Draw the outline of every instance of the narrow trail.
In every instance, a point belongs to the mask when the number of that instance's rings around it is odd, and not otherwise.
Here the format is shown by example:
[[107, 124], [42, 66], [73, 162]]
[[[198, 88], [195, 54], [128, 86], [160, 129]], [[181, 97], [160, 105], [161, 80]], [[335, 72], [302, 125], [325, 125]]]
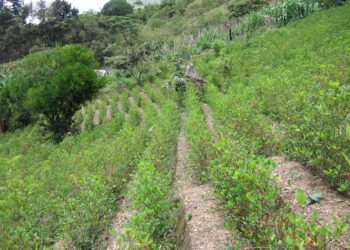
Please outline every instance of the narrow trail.
[[[281, 197], [285, 203], [290, 205], [293, 212], [301, 213], [308, 217], [310, 217], [314, 211], [318, 211], [319, 215], [319, 222], [324, 225], [334, 222], [335, 217], [343, 222], [346, 217], [349, 223], [350, 217], [350, 200], [347, 198], [340, 195], [319, 177], [314, 175], [310, 171], [300, 164], [296, 162], [286, 160], [284, 157], [273, 157], [272, 159], [278, 164], [277, 168], [273, 169], [272, 174], [275, 176], [279, 176], [278, 185], [281, 189]], [[295, 194], [297, 189], [303, 190], [306, 194], [319, 193], [321, 194], [321, 198], [320, 202], [307, 206], [300, 206], [295, 200]], [[350, 242], [350, 229], [348, 229], [344, 236], [340, 237], [340, 242]], [[340, 247], [339, 244], [332, 247]]]
[[[322, 225], [326, 225], [335, 222], [335, 219], [341, 219], [342, 223], [346, 219], [349, 224], [350, 220], [350, 200], [347, 198], [340, 195], [334, 190], [321, 178], [313, 174], [307, 169], [299, 163], [292, 161], [288, 161], [285, 157], [277, 156], [271, 159], [277, 163], [277, 168], [272, 169], [272, 176], [280, 176], [277, 184], [281, 189], [281, 197], [284, 203], [290, 205], [293, 212], [304, 214], [307, 218], [311, 217], [314, 211], [318, 211], [319, 215], [318, 220]], [[302, 190], [307, 194], [321, 193], [322, 198], [320, 202], [307, 206], [301, 206], [295, 199], [295, 194], [298, 189]], [[205, 115], [208, 127], [213, 132], [215, 131], [213, 121], [211, 109], [207, 104], [203, 104], [202, 108]], [[341, 249], [346, 246], [346, 242], [350, 242], [350, 229], [348, 229], [346, 233], [339, 239], [339, 242], [334, 242], [331, 247], [335, 249]]]
[[207, 125], [211, 132], [215, 134], [214, 123], [213, 124], [212, 112], [208, 104], [204, 103], [202, 105], [202, 109], [206, 119]]
[[130, 114], [128, 114], [124, 111], [122, 102], [118, 101], [117, 104], [117, 108], [120, 113], [124, 114], [125, 119], [128, 119], [129, 115]]
[[86, 128], [85, 123], [85, 122], [87, 114], [86, 113], [85, 108], [83, 105], [81, 111], [83, 119], [83, 120], [80, 125], [80, 126], [81, 131], [85, 130], [85, 126]]
[[112, 120], [112, 109], [111, 105], [108, 105], [106, 108], [106, 120], [108, 121]]
[[[178, 194], [184, 205], [185, 214], [187, 221], [183, 242], [184, 242], [180, 249], [191, 249], [198, 250], [202, 249], [209, 250], [222, 250], [229, 244], [228, 239], [231, 234], [229, 231], [223, 228], [224, 220], [224, 215], [218, 209], [217, 201], [212, 194], [212, 190], [208, 184], [202, 185], [197, 184], [192, 177], [192, 174], [187, 161], [188, 154], [187, 156], [188, 147], [183, 126], [181, 132], [178, 138], [177, 147], [177, 166], [175, 184]], [[185, 114], [181, 114], [183, 123], [185, 119]]]
[[120, 113], [124, 113], [123, 106], [121, 102], [119, 100], [117, 103], [117, 108]]
[[131, 96], [128, 98], [131, 105], [135, 107], [138, 111], [141, 117], [142, 122], [144, 119], [145, 113], [143, 109], [138, 106], [133, 96]]
[[80, 126], [81, 131], [85, 130], [86, 126], [85, 125], [85, 117], [84, 117], [82, 122]]
[[120, 208], [120, 210], [114, 219], [113, 224], [108, 237], [105, 237], [106, 240], [108, 240], [108, 245], [106, 249], [109, 250], [120, 250], [125, 249], [119, 245], [117, 240], [120, 235], [124, 232], [124, 230], [123, 226], [133, 214], [133, 212], [132, 211], [128, 211], [128, 205], [129, 203], [127, 199], [125, 198]]
[[100, 125], [99, 116], [100, 111], [98, 110], [96, 110], [93, 118], [93, 125], [96, 126]]
[[160, 109], [157, 103], [151, 101], [150, 97], [144, 92], [142, 91], [141, 90], [140, 94], [142, 97], [151, 102], [154, 108], [157, 112], [158, 114], [160, 111]]

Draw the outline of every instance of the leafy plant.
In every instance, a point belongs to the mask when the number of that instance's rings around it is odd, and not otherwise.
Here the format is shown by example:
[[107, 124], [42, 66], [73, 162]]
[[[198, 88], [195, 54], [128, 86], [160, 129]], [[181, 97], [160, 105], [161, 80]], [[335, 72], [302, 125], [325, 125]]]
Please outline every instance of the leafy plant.
[[142, 85], [142, 78], [143, 74], [147, 71], [147, 63], [150, 63], [151, 61], [159, 59], [159, 53], [158, 47], [150, 44], [144, 44], [140, 46], [135, 46], [128, 50], [125, 55], [109, 58], [107, 63], [112, 66], [118, 69], [127, 71], [137, 82], [140, 85]]
[[103, 85], [103, 81], [99, 80], [94, 70], [98, 65], [91, 51], [80, 45], [71, 45], [60, 48], [59, 47], [51, 50], [32, 54], [19, 63], [23, 68], [17, 71], [15, 65], [13, 71], [14, 76], [11, 82], [7, 83], [5, 88], [1, 90], [3, 101], [6, 105], [7, 114], [3, 114], [14, 123], [26, 125], [36, 119], [42, 118], [38, 114], [42, 116], [43, 124], [46, 130], [54, 134], [52, 137], [55, 142], [61, 141], [69, 130], [72, 124], [72, 119], [74, 114], [84, 102], [91, 99]]

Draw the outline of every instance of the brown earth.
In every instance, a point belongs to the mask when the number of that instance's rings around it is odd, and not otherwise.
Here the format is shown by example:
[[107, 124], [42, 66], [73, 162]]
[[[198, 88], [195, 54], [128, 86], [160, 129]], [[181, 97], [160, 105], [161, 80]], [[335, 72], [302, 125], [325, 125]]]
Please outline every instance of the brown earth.
[[[225, 249], [228, 244], [231, 233], [227, 230], [223, 228], [224, 220], [224, 215], [221, 211], [215, 198], [212, 194], [212, 190], [208, 184], [202, 185], [197, 184], [192, 177], [192, 173], [187, 162], [187, 154], [188, 148], [184, 132], [183, 128], [178, 139], [177, 152], [177, 162], [175, 186], [178, 194], [184, 206], [185, 214], [187, 220], [186, 231], [190, 240], [186, 242], [186, 245], [180, 249], [191, 249], [220, 250]], [[184, 113], [181, 118], [184, 120]]]

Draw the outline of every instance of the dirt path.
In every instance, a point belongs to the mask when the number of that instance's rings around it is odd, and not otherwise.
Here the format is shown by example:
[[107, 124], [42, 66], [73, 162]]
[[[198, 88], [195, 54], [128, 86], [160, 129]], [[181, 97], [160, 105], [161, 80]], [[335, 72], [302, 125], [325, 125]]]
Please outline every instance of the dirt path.
[[86, 113], [85, 108], [83, 105], [81, 111], [83, 119], [81, 125], [80, 124], [81, 131], [85, 130], [85, 126], [86, 128], [85, 123], [85, 122], [87, 114]]
[[124, 113], [123, 106], [121, 102], [119, 100], [117, 103], [117, 108], [120, 113]]
[[98, 110], [96, 110], [93, 118], [93, 125], [96, 126], [100, 125], [99, 116], [100, 111]]
[[[340, 195], [328, 186], [330, 185], [326, 183], [321, 178], [314, 175], [300, 164], [296, 162], [286, 160], [284, 157], [273, 157], [273, 160], [278, 164], [277, 168], [273, 169], [272, 175], [280, 177], [277, 185], [282, 189], [281, 197], [284, 203], [291, 205], [293, 212], [302, 213], [309, 218], [315, 210], [319, 212], [319, 222], [324, 225], [334, 222], [334, 218], [345, 218], [341, 221], [349, 223], [350, 221], [350, 200]], [[315, 193], [320, 193], [322, 197], [321, 202], [306, 206], [299, 205], [295, 200], [295, 193], [297, 189], [301, 189], [305, 192], [311, 195]], [[206, 118], [207, 124], [210, 130], [214, 132], [214, 128], [212, 114], [210, 107], [206, 104], [203, 104], [202, 108]], [[341, 242], [350, 242], [350, 228], [344, 236], [340, 238]], [[331, 246], [335, 249], [340, 249], [342, 244], [335, 243]]]
[[123, 114], [124, 114], [125, 119], [128, 119], [129, 115], [125, 112], [124, 111], [123, 107], [122, 102], [118, 101], [117, 106], [118, 111]]
[[107, 250], [120, 250], [125, 249], [119, 245], [117, 240], [118, 238], [124, 231], [123, 225], [125, 225], [125, 224], [132, 215], [133, 213], [127, 210], [129, 204], [127, 199], [125, 198], [120, 208], [120, 210], [114, 220], [113, 223], [112, 227], [109, 233], [109, 237], [104, 238], [109, 241], [108, 242]]
[[[279, 176], [278, 184], [282, 191], [281, 196], [284, 202], [291, 205], [293, 212], [302, 213], [309, 218], [315, 210], [319, 212], [319, 222], [324, 225], [334, 222], [334, 218], [345, 218], [341, 220], [344, 221], [350, 222], [350, 201], [348, 198], [341, 196], [335, 191], [328, 186], [330, 185], [320, 178], [314, 175], [308, 170], [300, 164], [296, 162], [286, 160], [284, 157], [273, 157], [273, 159], [279, 166], [272, 171], [273, 176]], [[306, 194], [321, 193], [321, 202], [306, 206], [300, 206], [295, 200], [295, 194], [297, 189], [302, 189]], [[340, 240], [342, 242], [350, 242], [350, 228]], [[339, 247], [338, 243], [337, 245], [333, 247]]]
[[111, 105], [108, 105], [106, 108], [106, 120], [108, 121], [112, 120], [112, 109]]
[[80, 126], [81, 130], [81, 131], [85, 130], [85, 126], [86, 128], [85, 123], [85, 119], [84, 119]]
[[[177, 144], [177, 166], [175, 186], [178, 192], [178, 194], [184, 205], [186, 219], [188, 220], [187, 223], [185, 233], [191, 242], [185, 241], [186, 246], [182, 246], [181, 249], [191, 249], [195, 250], [199, 249], [212, 250], [223, 250], [228, 244], [228, 239], [231, 235], [229, 231], [223, 228], [224, 216], [217, 208], [218, 208], [216, 199], [212, 196], [212, 191], [208, 184], [198, 186], [192, 177], [192, 174], [187, 161], [187, 154], [188, 148], [183, 127], [182, 129]], [[182, 114], [182, 120], [186, 119], [184, 114]]]
[[134, 106], [138, 111], [141, 117], [142, 122], [144, 119], [145, 113], [144, 115], [144, 110], [137, 105], [135, 100], [133, 96], [131, 96], [127, 99], [129, 99], [130, 104]]
[[152, 102], [150, 98], [146, 93], [141, 91], [140, 94], [143, 98], [151, 102], [155, 110], [159, 113], [160, 111], [160, 109], [157, 103]]
[[216, 132], [215, 131], [214, 126], [212, 115], [212, 114], [211, 110], [208, 104], [203, 103], [202, 105], [202, 109], [206, 119], [207, 125], [212, 133]]

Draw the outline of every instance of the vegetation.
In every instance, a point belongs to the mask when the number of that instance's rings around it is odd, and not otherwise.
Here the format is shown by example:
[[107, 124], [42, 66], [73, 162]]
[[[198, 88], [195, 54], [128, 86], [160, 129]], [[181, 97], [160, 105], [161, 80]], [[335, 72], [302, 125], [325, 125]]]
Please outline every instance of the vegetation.
[[125, 16], [132, 13], [133, 11], [133, 6], [129, 4], [126, 0], [111, 0], [105, 4], [101, 12], [106, 15], [111, 16]]
[[205, 181], [209, 179], [208, 170], [209, 165], [213, 158], [213, 150], [212, 146], [214, 142], [213, 137], [206, 123], [204, 114], [203, 114], [199, 97], [198, 93], [192, 85], [187, 92], [187, 97], [185, 101], [185, 106], [188, 111], [188, 114], [186, 130], [188, 138], [188, 143], [190, 148], [189, 153], [191, 162], [199, 177], [200, 181]]
[[53, 133], [53, 139], [57, 142], [63, 139], [64, 135], [68, 132], [72, 124], [72, 118], [75, 113], [84, 102], [91, 99], [102, 86], [102, 81], [98, 79], [94, 69], [96, 69], [98, 64], [95, 60], [93, 54], [88, 50], [82, 46], [76, 45], [71, 45], [30, 55], [23, 60], [7, 66], [10, 77], [1, 82], [2, 86], [0, 94], [1, 98], [0, 102], [4, 104], [0, 117], [4, 118], [9, 121], [10, 127], [14, 128], [27, 125], [31, 122], [38, 119], [42, 120], [45, 129]]
[[[38, 246], [49, 246], [61, 239], [79, 248], [85, 248], [93, 245], [98, 239], [98, 235], [104, 230], [114, 211], [120, 196], [122, 195], [130, 175], [134, 170], [142, 156], [146, 160], [161, 170], [166, 164], [170, 164], [175, 141], [177, 124], [169, 119], [177, 119], [170, 110], [158, 119], [153, 115], [145, 115], [144, 126], [139, 127], [139, 117], [130, 114], [128, 120], [124, 121], [124, 115], [115, 113], [113, 120], [93, 130], [88, 130], [76, 137], [68, 137], [58, 146], [45, 142], [39, 132], [37, 127], [28, 127], [23, 131], [1, 136], [2, 145], [0, 154], [2, 162], [1, 175], [3, 192], [1, 198], [1, 231], [7, 233], [1, 234], [1, 245], [5, 247]], [[157, 146], [164, 143], [163, 151], [159, 151]], [[153, 134], [146, 133], [152, 126]], [[173, 136], [169, 138], [167, 132], [171, 132]], [[158, 159], [158, 153], [165, 157]]]
[[[252, 151], [269, 155], [277, 151], [282, 151], [290, 157], [307, 164], [313, 169], [328, 175], [332, 184], [337, 186], [339, 192], [347, 193], [349, 189], [349, 181], [347, 177], [349, 166], [348, 128], [349, 98], [348, 84], [349, 79], [342, 69], [349, 63], [342, 59], [346, 49], [349, 39], [344, 17], [349, 9], [349, 4], [341, 8], [318, 13], [302, 22], [295, 22], [287, 28], [283, 28], [269, 32], [262, 36], [247, 42], [236, 43], [228, 48], [218, 57], [212, 53], [199, 58], [197, 66], [211, 84], [207, 92], [212, 94], [215, 90], [214, 85], [225, 94], [220, 99], [220, 110], [216, 117], [226, 126], [238, 132], [243, 139], [250, 142]], [[332, 48], [327, 45], [321, 37], [332, 37]], [[333, 24], [338, 28], [330, 31]], [[209, 97], [208, 101], [212, 103], [213, 99]], [[216, 73], [208, 69], [216, 69]], [[219, 114], [226, 113], [225, 117]], [[328, 22], [331, 16], [332, 22]]]
[[[179, 244], [178, 225], [182, 208], [174, 190], [176, 145], [180, 126], [184, 125], [190, 166], [199, 184], [209, 184], [225, 209], [226, 227], [238, 232], [232, 250], [246, 247], [274, 249], [331, 249], [338, 245], [340, 237], [349, 229], [348, 218], [321, 225], [317, 213], [309, 217], [293, 212], [290, 206], [281, 202], [281, 191], [271, 173], [275, 166], [271, 156], [282, 155], [299, 162], [324, 179], [343, 196], [350, 195], [350, 71], [350, 33], [348, 21], [350, 5], [341, 0], [287, 0], [271, 3], [261, 0], [202, 0], [163, 0], [156, 4], [140, 1], [112, 0], [106, 3], [100, 13], [90, 11], [82, 14], [66, 0], [56, 0], [49, 4], [42, 0], [35, 6], [14, 0], [0, 0], [0, 54], [0, 119], [0, 244], [3, 249], [32, 248], [92, 249], [104, 247], [105, 236], [124, 199], [131, 214], [124, 225], [125, 230], [117, 239], [119, 245], [126, 249], [177, 249]], [[192, 63], [205, 82], [203, 88], [186, 77], [187, 64]], [[305, 206], [307, 196], [303, 190], [297, 190], [294, 197], [301, 206]], [[214, 128], [208, 125], [207, 115], [203, 101], [212, 109]], [[97, 68], [101, 65], [107, 71], [106, 76]], [[180, 112], [186, 117], [181, 125]]]
[[[202, 176], [202, 180], [210, 180], [215, 189], [217, 195], [224, 205], [227, 212], [229, 227], [238, 230], [251, 246], [278, 249], [282, 248], [289, 249], [330, 249], [332, 244], [348, 229], [349, 225], [340, 221], [324, 226], [318, 223], [316, 212], [311, 219], [306, 219], [304, 215], [291, 212], [288, 206], [281, 203], [280, 196], [281, 191], [275, 184], [276, 179], [271, 176], [271, 171], [275, 165], [273, 161], [262, 156], [256, 156], [257, 152], [252, 151], [252, 141], [245, 138], [240, 131], [233, 130], [229, 127], [218, 125], [218, 137], [209, 133], [204, 120], [204, 115], [200, 108], [200, 103], [197, 92], [191, 87], [186, 98], [186, 106], [189, 115], [187, 133], [190, 140], [190, 155], [194, 166], [200, 166], [205, 169], [195, 169], [198, 175]], [[217, 90], [211, 89], [209, 96], [216, 111], [220, 110], [223, 97]], [[301, 190], [296, 197], [301, 204], [305, 206], [306, 196]], [[244, 247], [245, 241], [235, 241], [234, 250]], [[221, 112], [219, 117], [223, 117]], [[253, 144], [258, 143], [254, 140]]]
[[135, 249], [146, 248], [154, 249], [161, 248], [168, 248], [173, 247], [176, 239], [175, 235], [171, 236], [176, 219], [177, 212], [172, 187], [172, 175], [174, 174], [172, 170], [172, 165], [174, 161], [174, 151], [176, 147], [176, 138], [178, 130], [179, 118], [175, 109], [168, 101], [162, 109], [162, 112], [157, 116], [158, 122], [154, 127], [153, 136], [148, 148], [145, 153], [144, 160], [140, 164], [129, 186], [128, 196], [130, 201], [130, 209], [137, 211], [129, 220], [126, 226], [126, 230], [122, 238], [123, 244]]
[[135, 79], [140, 86], [143, 81], [142, 76], [147, 72], [148, 64], [153, 61], [159, 59], [159, 47], [149, 44], [143, 44], [143, 45], [132, 48], [125, 53], [125, 55], [116, 57], [109, 58], [108, 64], [111, 66], [127, 72], [127, 74]]
[[[285, 28], [269, 31], [258, 37], [242, 41], [237, 41], [233, 44], [216, 46], [219, 42], [214, 40], [206, 47], [214, 49], [195, 58], [196, 66], [207, 81], [206, 99], [214, 110], [218, 139], [208, 133], [198, 95], [191, 86], [187, 91], [186, 106], [189, 115], [187, 133], [189, 139], [191, 158], [194, 165], [204, 167], [205, 171], [197, 168], [197, 174], [202, 175], [206, 173], [207, 177], [212, 183], [218, 196], [224, 204], [230, 218], [230, 226], [236, 229], [255, 247], [298, 249], [330, 249], [333, 242], [348, 229], [349, 225], [339, 222], [326, 226], [319, 225], [316, 213], [313, 218], [306, 219], [303, 215], [291, 213], [289, 208], [280, 203], [280, 190], [275, 186], [271, 173], [274, 163], [266, 158], [279, 153], [283, 153], [304, 163], [317, 172], [326, 174], [331, 182], [337, 185], [337, 190], [345, 194], [349, 194], [348, 181], [349, 154], [347, 124], [349, 110], [348, 85], [349, 79], [342, 69], [348, 64], [341, 59], [348, 42], [348, 28], [344, 18], [349, 9], [349, 4], [342, 8], [334, 9], [316, 14], [306, 20], [295, 22]], [[296, 200], [305, 205], [305, 194], [301, 195], [297, 192]], [[332, 37], [332, 49], [327, 42], [322, 43], [325, 37]], [[244, 247], [244, 242], [237, 242], [233, 249]], [[250, 23], [254, 13], [242, 21]], [[334, 39], [334, 26], [338, 28]], [[279, 4], [265, 9], [274, 8]]]

